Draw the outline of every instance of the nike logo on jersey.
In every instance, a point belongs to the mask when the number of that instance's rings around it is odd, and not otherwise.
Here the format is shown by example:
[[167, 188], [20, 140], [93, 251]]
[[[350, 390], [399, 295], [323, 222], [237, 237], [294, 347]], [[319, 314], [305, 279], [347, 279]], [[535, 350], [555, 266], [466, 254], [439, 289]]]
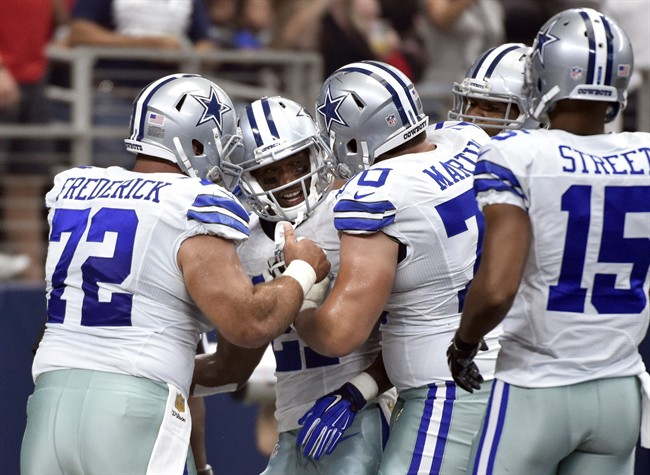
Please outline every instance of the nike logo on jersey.
[[366, 197], [371, 195], [375, 193], [376, 192], [363, 193], [355, 192], [354, 197], [355, 200], [358, 200]]

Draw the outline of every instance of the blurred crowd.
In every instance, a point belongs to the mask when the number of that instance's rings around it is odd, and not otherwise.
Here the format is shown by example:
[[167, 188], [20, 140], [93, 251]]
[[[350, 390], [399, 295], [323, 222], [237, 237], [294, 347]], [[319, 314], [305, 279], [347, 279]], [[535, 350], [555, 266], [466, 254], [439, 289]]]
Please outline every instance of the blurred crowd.
[[[611, 15], [628, 33], [634, 45], [637, 70], [650, 70], [650, 54], [647, 27], [650, 17], [650, 6], [647, 0], [597, 0], [591, 1], [557, 0], [178, 0], [171, 2], [160, 0], [4, 0], [0, 17], [0, 124], [38, 124], [69, 120], [69, 111], [49, 101], [46, 92], [48, 85], [70, 84], [70, 74], [49, 63], [45, 48], [52, 43], [68, 49], [83, 45], [189, 51], [270, 49], [318, 52], [323, 58], [323, 80], [343, 64], [365, 59], [377, 59], [397, 67], [416, 83], [432, 121], [443, 119], [451, 106], [453, 83], [462, 78], [470, 64], [481, 52], [505, 42], [532, 43], [534, 33], [552, 15], [566, 8], [591, 7]], [[51, 170], [53, 153], [67, 152], [64, 140], [0, 139], [0, 171], [2, 175], [2, 212], [6, 222], [12, 213], [10, 198], [24, 192], [24, 183], [6, 177], [15, 175], [48, 174]], [[93, 97], [94, 124], [124, 124], [132, 98], [123, 98], [123, 108], [116, 107], [121, 100], [110, 94], [112, 83], [102, 82]], [[20, 275], [30, 266], [15, 248], [0, 251], [0, 280]], [[95, 144], [113, 164], [122, 165], [129, 159], [121, 140], [105, 139]], [[143, 62], [112, 61], [96, 65], [110, 70], [130, 70], [150, 67]], [[632, 81], [630, 106], [626, 117], [632, 118], [620, 127], [631, 131], [635, 125], [634, 91], [640, 84], [638, 77]], [[241, 68], [228, 72], [244, 81], [251, 82], [251, 70]], [[0, 230], [0, 243], [11, 239], [11, 231], [4, 226]], [[95, 165], [108, 165], [95, 157]], [[12, 241], [23, 241], [20, 235]]]

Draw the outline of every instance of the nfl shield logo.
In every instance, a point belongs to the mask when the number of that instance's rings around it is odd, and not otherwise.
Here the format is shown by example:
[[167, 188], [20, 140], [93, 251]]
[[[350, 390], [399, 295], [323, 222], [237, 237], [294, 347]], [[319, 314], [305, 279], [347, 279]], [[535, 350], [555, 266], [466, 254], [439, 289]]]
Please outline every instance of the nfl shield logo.
[[572, 79], [577, 81], [577, 80], [581, 79], [583, 71], [582, 68], [576, 66], [571, 69], [571, 71], [570, 75]]
[[395, 126], [397, 122], [396, 118], [394, 114], [391, 114], [385, 118], [386, 122], [389, 125], [387, 126], [393, 127]]
[[176, 409], [180, 412], [185, 412], [185, 400], [182, 394], [178, 393], [177, 393], [174, 404]]

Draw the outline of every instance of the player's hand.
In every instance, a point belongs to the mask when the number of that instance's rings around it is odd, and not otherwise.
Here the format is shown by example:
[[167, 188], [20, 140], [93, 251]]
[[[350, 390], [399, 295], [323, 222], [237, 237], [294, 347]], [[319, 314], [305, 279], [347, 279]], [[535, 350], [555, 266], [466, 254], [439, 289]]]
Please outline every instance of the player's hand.
[[315, 242], [308, 239], [303, 239], [297, 240], [295, 236], [295, 231], [289, 222], [284, 223], [284, 245], [283, 249], [284, 257], [284, 261], [287, 266], [294, 260], [298, 259], [306, 262], [311, 265], [316, 273], [316, 282], [320, 282], [328, 275], [330, 268], [330, 263], [327, 258], [326, 254], [323, 249], [318, 246]]
[[447, 350], [447, 360], [453, 379], [458, 386], [471, 393], [476, 389], [480, 389], [480, 385], [484, 380], [477, 366], [473, 361], [479, 350], [488, 350], [486, 343], [482, 340], [477, 345], [470, 345], [458, 339], [455, 334]]
[[331, 276], [327, 275], [321, 282], [314, 284], [304, 297], [302, 305], [300, 311], [310, 308], [316, 308], [320, 306], [324, 301], [329, 292], [329, 289], [331, 281]]
[[340, 388], [318, 399], [312, 408], [299, 419], [299, 423], [303, 426], [298, 433], [297, 442], [306, 456], [318, 460], [324, 453], [329, 454], [335, 449], [344, 432], [353, 422], [357, 412], [365, 406], [366, 400], [358, 389], [352, 383], [347, 382]]

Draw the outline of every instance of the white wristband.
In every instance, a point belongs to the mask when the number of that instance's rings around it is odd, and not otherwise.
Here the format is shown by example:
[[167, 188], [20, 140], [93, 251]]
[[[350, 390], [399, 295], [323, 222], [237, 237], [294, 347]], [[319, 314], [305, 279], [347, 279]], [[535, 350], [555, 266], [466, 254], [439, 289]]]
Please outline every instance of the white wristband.
[[297, 281], [301, 285], [303, 292], [303, 297], [307, 294], [316, 281], [316, 273], [312, 266], [305, 261], [301, 260], [293, 260], [287, 267], [282, 275], [291, 277]]
[[357, 388], [367, 402], [377, 397], [379, 388], [376, 382], [372, 376], [366, 372], [362, 372], [348, 381], [352, 384]]

